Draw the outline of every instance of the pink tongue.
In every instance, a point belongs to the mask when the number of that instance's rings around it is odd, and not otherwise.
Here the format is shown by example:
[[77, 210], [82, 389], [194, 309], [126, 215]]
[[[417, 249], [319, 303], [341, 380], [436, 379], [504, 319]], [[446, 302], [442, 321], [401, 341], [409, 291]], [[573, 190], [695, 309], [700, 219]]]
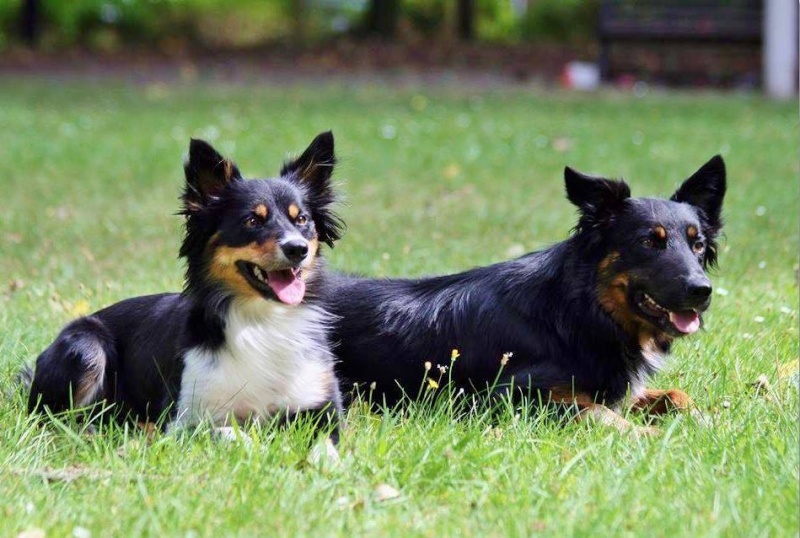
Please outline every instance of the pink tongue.
[[687, 334], [691, 334], [697, 331], [700, 327], [700, 317], [696, 312], [690, 311], [688, 312], [670, 312], [669, 318], [672, 324], [681, 332]]
[[305, 282], [299, 278], [295, 273], [290, 270], [284, 270], [280, 271], [272, 271], [268, 272], [268, 284], [280, 301], [286, 304], [293, 305], [299, 304], [303, 299], [305, 291]]

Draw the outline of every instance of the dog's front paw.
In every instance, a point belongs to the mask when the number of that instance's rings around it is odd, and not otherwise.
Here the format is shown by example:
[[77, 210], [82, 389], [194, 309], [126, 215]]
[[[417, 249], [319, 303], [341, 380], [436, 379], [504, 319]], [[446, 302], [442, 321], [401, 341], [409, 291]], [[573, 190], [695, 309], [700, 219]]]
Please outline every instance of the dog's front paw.
[[660, 436], [662, 432], [659, 428], [651, 426], [634, 426], [629, 429], [630, 434], [637, 438], [651, 438]]
[[247, 446], [251, 446], [253, 442], [251, 437], [239, 429], [233, 427], [227, 426], [225, 427], [216, 427], [212, 430], [212, 434], [215, 439], [227, 442], [239, 442]]
[[337, 449], [330, 438], [325, 438], [324, 440], [316, 444], [309, 453], [308, 460], [312, 465], [324, 465], [328, 464], [337, 465], [341, 464], [341, 459]]

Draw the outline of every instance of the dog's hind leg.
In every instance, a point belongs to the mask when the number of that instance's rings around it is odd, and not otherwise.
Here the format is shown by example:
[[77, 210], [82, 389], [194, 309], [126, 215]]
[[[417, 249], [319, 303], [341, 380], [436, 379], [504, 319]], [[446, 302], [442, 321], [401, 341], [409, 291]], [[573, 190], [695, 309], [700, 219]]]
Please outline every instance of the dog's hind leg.
[[109, 396], [110, 379], [115, 368], [115, 351], [113, 337], [110, 332], [99, 319], [92, 317], [84, 317], [76, 320], [67, 325], [52, 344], [38, 357], [30, 388], [28, 407], [30, 412], [47, 408], [52, 412], [60, 412], [72, 408], [78, 408], [90, 406]]

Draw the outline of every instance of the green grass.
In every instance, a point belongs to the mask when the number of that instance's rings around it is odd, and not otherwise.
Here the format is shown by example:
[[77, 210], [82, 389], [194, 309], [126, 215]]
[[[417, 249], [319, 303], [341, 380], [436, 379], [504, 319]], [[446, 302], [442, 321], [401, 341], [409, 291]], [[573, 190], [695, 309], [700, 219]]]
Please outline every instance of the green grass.
[[[237, 161], [246, 175], [274, 175], [287, 152], [300, 152], [319, 130], [335, 130], [348, 234], [328, 256], [332, 268], [380, 276], [445, 273], [496, 261], [564, 239], [576, 217], [563, 195], [562, 166], [629, 179], [636, 195], [666, 195], [712, 155], [721, 151], [728, 164], [727, 228], [714, 281], [717, 291], [704, 333], [676, 344], [671, 364], [651, 384], [685, 389], [713, 420], [707, 429], [682, 416], [665, 420], [663, 437], [641, 440], [584, 424], [558, 425], [538, 415], [502, 416], [496, 424], [481, 416], [455, 422], [444, 412], [416, 411], [379, 417], [354, 408], [342, 443], [343, 465], [328, 470], [302, 464], [304, 431], [259, 431], [252, 447], [215, 443], [202, 431], [191, 437], [158, 437], [149, 445], [143, 433], [123, 428], [97, 434], [31, 424], [17, 396], [0, 401], [0, 536], [41, 527], [50, 536], [70, 536], [78, 526], [97, 536], [178, 535], [572, 536], [794, 536], [798, 528], [798, 391], [778, 374], [778, 366], [798, 359], [798, 105], [776, 104], [740, 95], [670, 94], [639, 98], [616, 94], [584, 95], [515, 90], [398, 90], [383, 86], [298, 88], [145, 86], [7, 81], [0, 85], [0, 328], [0, 389], [10, 391], [17, 368], [35, 358], [68, 319], [130, 296], [180, 288], [183, 268], [176, 258], [181, 222], [174, 214], [182, 180], [181, 159], [191, 136], [208, 138]], [[380, 503], [374, 489], [381, 483], [395, 487], [401, 496]], [[765, 395], [749, 387], [763, 373], [772, 385]]]

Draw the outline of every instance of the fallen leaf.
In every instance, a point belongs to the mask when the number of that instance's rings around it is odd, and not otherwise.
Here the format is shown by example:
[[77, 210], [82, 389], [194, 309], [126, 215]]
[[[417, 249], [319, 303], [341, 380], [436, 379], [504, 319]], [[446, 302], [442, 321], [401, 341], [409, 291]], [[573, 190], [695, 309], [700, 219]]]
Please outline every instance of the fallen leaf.
[[571, 139], [564, 137], [560, 137], [553, 140], [553, 149], [559, 153], [563, 153], [571, 149], [573, 144]]
[[769, 380], [765, 374], [760, 374], [755, 382], [754, 382], [749, 385], [758, 392], [761, 391], [768, 391], [771, 387]]
[[72, 304], [65, 305], [65, 309], [68, 314], [73, 317], [81, 317], [87, 315], [89, 312], [90, 306], [88, 301], [81, 299]]
[[460, 168], [457, 164], [453, 163], [449, 165], [444, 169], [444, 173], [445, 178], [450, 179], [454, 178], [460, 174]]
[[20, 289], [24, 287], [25, 283], [22, 279], [12, 279], [9, 281], [8, 288], [9, 293], [13, 293]]
[[44, 538], [46, 535], [44, 530], [39, 528], [34, 528], [32, 529], [28, 529], [19, 533], [16, 538]]
[[778, 371], [778, 377], [780, 381], [787, 382], [793, 384], [800, 389], [800, 361], [794, 360], [779, 366]]
[[90, 530], [84, 527], [77, 526], [73, 528], [72, 533], [73, 538], [91, 538], [92, 535]]
[[374, 492], [376, 501], [381, 502], [387, 501], [393, 499], [400, 497], [400, 493], [397, 489], [390, 485], [386, 484], [380, 484], [376, 486]]

